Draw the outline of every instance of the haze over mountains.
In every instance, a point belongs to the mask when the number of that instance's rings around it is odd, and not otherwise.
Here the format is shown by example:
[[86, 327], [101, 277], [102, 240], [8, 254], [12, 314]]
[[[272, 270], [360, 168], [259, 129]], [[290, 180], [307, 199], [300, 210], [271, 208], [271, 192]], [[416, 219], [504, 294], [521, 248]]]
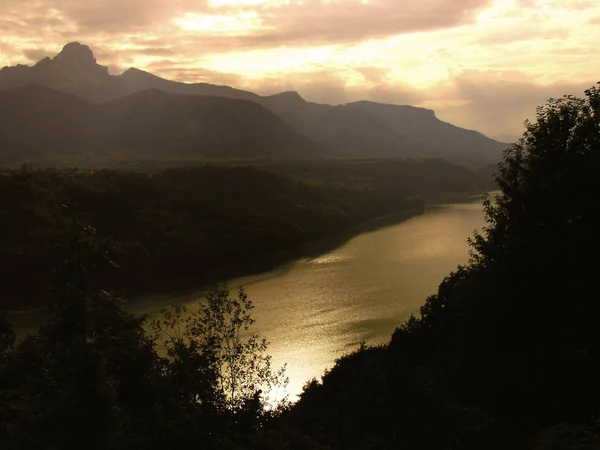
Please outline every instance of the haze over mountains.
[[498, 161], [507, 145], [488, 138], [478, 132], [460, 128], [439, 120], [431, 110], [409, 106], [391, 105], [364, 101], [335, 106], [306, 102], [297, 92], [287, 92], [265, 97], [247, 91], [204, 83], [188, 84], [166, 80], [146, 72], [132, 68], [117, 76], [110, 75], [107, 68], [98, 64], [90, 47], [71, 42], [54, 58], [45, 58], [31, 67], [21, 65], [0, 69], [0, 97], [0, 160], [12, 162], [42, 154], [89, 152], [115, 152], [121, 154], [149, 154], [160, 156], [225, 158], [309, 158], [335, 156], [366, 157], [407, 157], [438, 158], [475, 167]]
[[243, 158], [270, 157], [270, 151], [276, 148], [276, 156], [284, 158], [319, 157], [325, 152], [323, 146], [298, 133], [277, 116], [262, 106], [253, 102], [220, 97], [173, 94], [154, 89], [146, 90], [107, 103], [95, 103], [41, 86], [30, 85], [0, 92], [0, 144], [1, 154], [5, 159], [18, 161], [20, 157], [34, 158], [39, 155], [51, 160], [51, 154], [68, 155], [90, 155], [108, 152], [125, 156], [142, 156], [190, 158]]

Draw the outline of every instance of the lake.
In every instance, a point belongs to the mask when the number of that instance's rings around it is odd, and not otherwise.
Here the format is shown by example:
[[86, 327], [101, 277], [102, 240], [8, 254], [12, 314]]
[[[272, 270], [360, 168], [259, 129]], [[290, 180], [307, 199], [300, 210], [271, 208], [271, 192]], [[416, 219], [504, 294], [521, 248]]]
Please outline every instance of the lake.
[[[480, 197], [475, 195], [471, 202], [429, 206], [423, 214], [399, 223], [355, 236], [342, 245], [316, 257], [300, 259], [266, 273], [233, 279], [228, 282], [233, 291], [242, 284], [256, 307], [252, 315], [256, 320], [254, 331], [267, 338], [271, 343], [269, 348], [275, 367], [288, 363], [287, 374], [290, 379], [288, 391], [292, 399], [300, 392], [305, 382], [314, 377], [320, 377], [326, 369], [331, 368], [337, 358], [357, 348], [361, 340], [371, 345], [388, 341], [394, 329], [418, 311], [428, 296], [434, 293], [442, 279], [459, 265], [468, 261], [467, 237], [485, 225]], [[141, 301], [133, 301], [128, 308], [134, 312], [155, 316], [164, 305], [171, 303], [192, 303], [205, 293], [199, 291], [182, 295], [165, 295], [146, 297]]]

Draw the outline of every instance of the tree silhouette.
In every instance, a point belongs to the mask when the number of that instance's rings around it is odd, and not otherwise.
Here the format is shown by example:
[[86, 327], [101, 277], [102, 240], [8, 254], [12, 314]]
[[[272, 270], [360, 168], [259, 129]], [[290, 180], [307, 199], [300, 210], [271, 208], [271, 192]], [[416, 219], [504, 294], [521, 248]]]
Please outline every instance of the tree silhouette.
[[524, 136], [506, 152], [497, 179], [502, 193], [487, 197], [484, 204], [488, 226], [472, 238], [472, 261], [446, 278], [434, 296], [430, 297], [422, 308], [420, 319], [414, 319], [395, 333], [392, 344], [396, 350], [417, 346], [446, 371], [460, 397], [483, 406], [492, 415], [532, 427], [552, 425], [564, 421], [584, 421], [600, 412], [600, 330], [597, 326], [600, 316], [600, 280], [597, 275], [600, 265], [597, 255], [600, 250], [597, 223], [600, 212], [598, 174], [600, 170], [600, 84], [587, 90], [585, 98], [569, 96], [549, 100], [545, 106], [538, 108], [536, 122], [526, 122]]
[[[194, 372], [201, 375], [185, 377], [191, 383], [187, 394], [198, 407], [209, 405], [212, 409], [230, 416], [237, 431], [257, 429], [269, 415], [268, 410], [285, 407], [285, 399], [275, 399], [276, 392], [287, 384], [285, 376], [285, 366], [277, 370], [272, 370], [271, 357], [266, 354], [268, 343], [265, 339], [251, 333], [253, 304], [241, 286], [234, 298], [227, 287], [221, 286], [209, 291], [205, 300], [198, 303], [197, 308], [191, 310], [179, 304], [163, 311], [163, 320], [153, 322], [155, 331], [164, 336], [171, 367], [176, 367], [180, 374]], [[206, 380], [201, 386], [196, 383], [200, 380]]]

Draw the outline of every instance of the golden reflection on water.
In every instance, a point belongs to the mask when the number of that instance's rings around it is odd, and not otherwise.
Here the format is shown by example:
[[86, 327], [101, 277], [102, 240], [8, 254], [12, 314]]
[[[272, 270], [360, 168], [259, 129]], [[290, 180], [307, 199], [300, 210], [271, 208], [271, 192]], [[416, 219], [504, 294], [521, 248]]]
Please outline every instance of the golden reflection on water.
[[402, 223], [359, 235], [338, 248], [315, 258], [300, 260], [261, 276], [240, 278], [230, 282], [230, 286], [244, 285], [249, 296], [255, 303], [256, 330], [271, 341], [270, 350], [276, 368], [286, 363], [290, 381], [288, 392], [293, 399], [300, 393], [304, 384], [313, 377], [319, 378], [325, 370], [331, 368], [337, 358], [357, 348], [362, 340], [373, 345], [386, 342], [395, 328], [415, 313], [446, 275], [468, 259], [467, 239], [475, 229], [484, 226], [480, 204], [459, 204], [430, 209], [427, 213]]

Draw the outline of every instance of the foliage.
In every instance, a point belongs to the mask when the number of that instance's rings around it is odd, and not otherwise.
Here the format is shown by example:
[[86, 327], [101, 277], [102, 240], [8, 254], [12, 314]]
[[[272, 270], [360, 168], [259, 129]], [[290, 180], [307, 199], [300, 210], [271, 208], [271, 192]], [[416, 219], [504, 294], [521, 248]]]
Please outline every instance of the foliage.
[[489, 176], [482, 176], [464, 167], [452, 164], [440, 159], [393, 158], [385, 159], [342, 159], [333, 160], [284, 162], [268, 162], [256, 166], [276, 174], [314, 186], [329, 186], [364, 192], [369, 192], [388, 197], [418, 197], [424, 199], [437, 201], [467, 194], [477, 194], [495, 187]]
[[[488, 226], [471, 239], [472, 255], [469, 262], [448, 276], [421, 309], [420, 314], [396, 330], [389, 345], [379, 350], [365, 350], [337, 363], [321, 384], [311, 383], [293, 410], [292, 422], [310, 436], [335, 448], [393, 448], [530, 449], [597, 448], [597, 418], [600, 413], [600, 298], [597, 222], [599, 212], [597, 175], [600, 171], [600, 84], [586, 91], [586, 98], [561, 97], [538, 109], [536, 123], [527, 122], [524, 136], [506, 152], [497, 179], [502, 193], [483, 202]], [[369, 414], [357, 423], [359, 406], [365, 405]], [[386, 440], [386, 436], [396, 436], [396, 441]]]
[[149, 449], [191, 445], [207, 448], [234, 448], [278, 414], [279, 410], [267, 410], [266, 397], [260, 392], [283, 378], [283, 370], [271, 372], [269, 357], [264, 354], [267, 344], [256, 336], [244, 335], [253, 321], [250, 315], [252, 304], [241, 289], [238, 299], [231, 299], [226, 288], [220, 288], [208, 294], [208, 303], [197, 312], [185, 317], [181, 308], [167, 314], [158, 329], [169, 333], [166, 357], [158, 355], [156, 336], [147, 333], [144, 319], [125, 312], [122, 302], [98, 285], [98, 274], [111, 267], [111, 243], [98, 237], [92, 227], [80, 225], [74, 212], [72, 223], [57, 249], [64, 262], [53, 272], [51, 288], [51, 318], [36, 334], [23, 339], [13, 346], [14, 334], [6, 322], [0, 323], [0, 447], [7, 449], [71, 448], [124, 449], [130, 448]]
[[0, 314], [0, 355], [4, 356], [4, 354], [10, 350], [13, 346], [16, 338], [15, 334], [7, 320], [4, 314]]
[[543, 431], [538, 435], [535, 450], [591, 450], [600, 448], [600, 420], [596, 419], [595, 421], [589, 424], [561, 424]]
[[147, 413], [154, 405], [153, 386], [160, 373], [152, 342], [143, 331], [141, 319], [133, 317], [124, 311], [119, 300], [95, 286], [96, 276], [102, 265], [110, 263], [104, 241], [96, 237], [94, 228], [79, 226], [75, 221], [59, 250], [66, 256], [63, 264], [54, 271], [51, 292], [52, 317], [37, 333], [25, 339], [9, 352], [2, 373], [2, 398], [8, 417], [0, 438], [3, 448], [109, 448], [115, 446], [116, 442], [129, 443], [133, 435], [140, 439], [142, 429], [156, 425], [149, 422]]
[[322, 444], [338, 449], [399, 448], [422, 449], [460, 449], [467, 439], [475, 440], [486, 426], [484, 417], [476, 408], [466, 408], [450, 395], [442, 391], [440, 382], [441, 374], [429, 368], [408, 366], [396, 363], [386, 346], [371, 347], [363, 346], [356, 351], [337, 360], [333, 369], [325, 374], [321, 384], [314, 380], [306, 385], [300, 400], [285, 418], [296, 426], [298, 430]]
[[[0, 175], [0, 218], [0, 271], [6, 275], [1, 302], [16, 304], [38, 302], [44, 293], [46, 274], [61, 261], [52, 248], [58, 236], [70, 227], [70, 213], [58, 205], [67, 204], [77, 209], [81, 220], [112, 240], [115, 247], [114, 258], [122, 270], [102, 274], [101, 284], [107, 289], [127, 289], [129, 295], [181, 287], [186, 284], [213, 282], [233, 274], [265, 268], [299, 246], [342, 232], [371, 218], [392, 213], [410, 214], [421, 210], [420, 202], [329, 188], [311, 188], [255, 169], [202, 167], [204, 168], [170, 170], [153, 176], [107, 170], [95, 171], [66, 170], [62, 171], [8, 172]], [[25, 274], [42, 283], [26, 283]]]
[[567, 421], [581, 422], [599, 413], [600, 395], [600, 333], [596, 324], [600, 318], [598, 263], [597, 256], [600, 246], [597, 231], [599, 212], [597, 175], [600, 171], [600, 86], [586, 90], [586, 98], [564, 97], [551, 100], [537, 111], [537, 122], [526, 124], [525, 134], [506, 154], [497, 180], [503, 193], [485, 201], [485, 211], [489, 226], [472, 239], [473, 256], [470, 263], [449, 276], [421, 310], [421, 318], [408, 329], [398, 330], [392, 343], [406, 342], [408, 334], [431, 350], [428, 356], [453, 373], [453, 386], [467, 401], [476, 401], [496, 416], [519, 423], [520, 428], [546, 426]]
[[[271, 369], [271, 357], [265, 353], [269, 344], [265, 339], [250, 333], [250, 328], [254, 321], [250, 315], [254, 306], [241, 286], [236, 297], [231, 297], [228, 288], [221, 286], [209, 291], [204, 302], [200, 302], [195, 310], [189, 310], [185, 305], [174, 305], [169, 309], [163, 310], [163, 319], [152, 322], [155, 333], [164, 338], [164, 346], [172, 364], [177, 364], [180, 368], [187, 361], [200, 361], [196, 368], [200, 367], [204, 374], [196, 379], [210, 380], [200, 391], [209, 393], [209, 403], [220, 411], [226, 411], [235, 415], [238, 423], [240, 417], [247, 421], [252, 418], [252, 428], [259, 428], [267, 408], [285, 408], [285, 399], [281, 399], [276, 405], [275, 390], [284, 388], [287, 383], [285, 376], [285, 366], [276, 371]], [[196, 401], [203, 402], [206, 394], [195, 393]]]

